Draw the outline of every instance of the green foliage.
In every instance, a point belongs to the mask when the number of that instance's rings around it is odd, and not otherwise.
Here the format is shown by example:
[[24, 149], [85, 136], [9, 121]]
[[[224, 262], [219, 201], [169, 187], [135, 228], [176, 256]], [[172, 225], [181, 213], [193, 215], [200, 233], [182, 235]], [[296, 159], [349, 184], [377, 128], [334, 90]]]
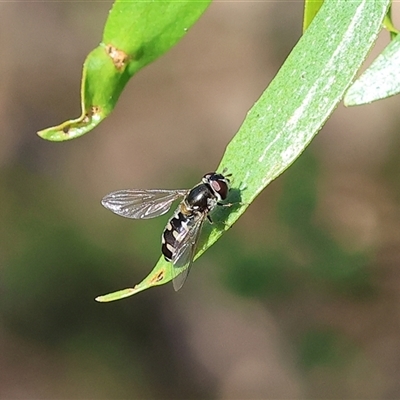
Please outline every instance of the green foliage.
[[323, 4], [324, 0], [305, 0], [303, 24], [303, 32], [306, 31], [306, 30]]
[[82, 114], [79, 118], [70, 120], [56, 126], [37, 132], [44, 139], [55, 141], [62, 141], [76, 138], [90, 131], [109, 115], [114, 108], [122, 91], [130, 78], [146, 65], [163, 54], [181, 39], [209, 5], [209, 0], [194, 1], [190, 0], [154, 2], [129, 2], [122, 0], [116, 0], [106, 22], [102, 41], [99, 46], [89, 54], [84, 64], [81, 88], [81, 102]]
[[387, 29], [389, 31], [391, 35], [391, 39], [393, 39], [397, 36], [399, 32], [397, 28], [395, 28], [395, 27], [392, 20], [391, 11], [391, 6], [390, 6], [384, 20], [383, 24], [386, 30]]
[[[230, 202], [238, 201], [237, 205], [229, 209], [218, 210], [214, 219], [225, 223], [206, 227], [197, 257], [215, 242], [243, 213], [260, 192], [294, 162], [308, 145], [340, 101], [373, 44], [379, 32], [390, 1], [373, 2], [365, 0], [346, 2], [326, 1], [303, 36], [294, 48], [275, 78], [249, 112], [240, 129], [228, 146], [219, 166], [220, 171], [226, 168], [234, 176], [234, 185]], [[151, 273], [139, 284], [134, 287], [103, 296], [98, 297], [97, 301], [110, 301], [130, 296], [152, 286], [163, 284], [171, 280], [171, 265], [161, 258]]]
[[391, 6], [390, 6], [384, 19], [383, 24], [385, 28], [389, 31], [392, 41], [376, 59], [372, 64], [356, 81], [348, 90], [344, 98], [344, 102], [346, 106], [362, 105], [398, 94], [400, 91], [399, 67], [400, 59], [400, 39], [398, 35], [399, 31], [395, 27], [392, 21], [391, 12]]
[[345, 105], [349, 106], [360, 105], [368, 103], [395, 95], [400, 92], [400, 35], [396, 35], [398, 36], [392, 41], [389, 44], [373, 63], [349, 89], [344, 99]]

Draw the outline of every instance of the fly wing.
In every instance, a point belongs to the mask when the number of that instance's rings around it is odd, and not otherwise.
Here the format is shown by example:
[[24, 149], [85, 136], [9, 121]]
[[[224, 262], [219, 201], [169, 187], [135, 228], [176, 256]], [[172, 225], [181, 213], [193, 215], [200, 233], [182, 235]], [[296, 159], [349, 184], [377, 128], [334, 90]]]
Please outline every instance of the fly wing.
[[182, 287], [186, 280], [196, 251], [198, 241], [206, 215], [196, 216], [194, 219], [188, 221], [187, 226], [187, 231], [185, 235], [181, 240], [176, 248], [171, 261], [172, 265], [173, 286], [175, 291], [177, 291]]
[[185, 196], [189, 192], [186, 190], [165, 190], [157, 189], [143, 190], [129, 189], [127, 190], [121, 190], [113, 192], [105, 196], [101, 202], [103, 206], [118, 215], [129, 218], [138, 219], [147, 219], [156, 217], [164, 214], [170, 209], [173, 202], [181, 197]]

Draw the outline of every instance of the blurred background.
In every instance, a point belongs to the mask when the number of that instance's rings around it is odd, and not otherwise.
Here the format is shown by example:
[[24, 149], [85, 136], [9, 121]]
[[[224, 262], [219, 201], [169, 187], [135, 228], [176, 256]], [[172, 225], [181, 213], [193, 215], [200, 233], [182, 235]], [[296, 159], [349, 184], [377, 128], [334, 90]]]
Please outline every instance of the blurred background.
[[[152, 269], [160, 254], [160, 239], [167, 217], [146, 221], [133, 221], [117, 217], [100, 206], [100, 200], [107, 192], [123, 188], [190, 188], [218, 165], [225, 148], [238, 129], [250, 107], [272, 79], [301, 34], [303, 2], [215, 2], [177, 47], [132, 78], [113, 114], [94, 131], [72, 142], [52, 143], [38, 138], [36, 131], [80, 115], [80, 75], [86, 54], [98, 45], [111, 2], [0, 2], [0, 194], [0, 397], [10, 399], [123, 399], [247, 399], [400, 398], [400, 181], [399, 96], [355, 109], [339, 106], [312, 144], [294, 165], [264, 191], [233, 228], [195, 264], [183, 289], [175, 294], [171, 284], [151, 289], [126, 300], [105, 304], [96, 303], [93, 297], [138, 283]], [[383, 31], [368, 62], [389, 42], [389, 35]]]

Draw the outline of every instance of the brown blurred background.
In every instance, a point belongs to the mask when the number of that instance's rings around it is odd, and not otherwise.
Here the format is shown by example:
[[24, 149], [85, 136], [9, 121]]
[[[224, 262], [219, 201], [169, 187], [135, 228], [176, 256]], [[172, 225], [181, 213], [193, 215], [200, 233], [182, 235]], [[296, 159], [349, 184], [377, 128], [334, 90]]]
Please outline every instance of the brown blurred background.
[[[312, 145], [286, 173], [267, 188], [235, 226], [195, 264], [184, 288], [175, 294], [171, 285], [149, 290], [129, 299], [109, 304], [96, 304], [94, 296], [136, 284], [151, 270], [160, 253], [160, 236], [167, 218], [136, 222], [116, 217], [101, 207], [100, 199], [110, 191], [122, 188], [184, 188], [193, 186], [204, 173], [214, 169], [251, 106], [271, 80], [301, 34], [303, 2], [215, 2], [175, 48], [132, 79], [113, 114], [94, 131], [72, 142], [49, 143], [36, 136], [36, 131], [79, 115], [80, 72], [87, 52], [97, 46], [111, 2], [0, 2], [0, 196], [0, 397], [10, 399], [92, 399], [142, 398], [205, 399], [400, 398], [400, 182], [399, 97], [348, 110], [340, 105]], [[388, 43], [388, 33], [382, 32], [371, 59]]]

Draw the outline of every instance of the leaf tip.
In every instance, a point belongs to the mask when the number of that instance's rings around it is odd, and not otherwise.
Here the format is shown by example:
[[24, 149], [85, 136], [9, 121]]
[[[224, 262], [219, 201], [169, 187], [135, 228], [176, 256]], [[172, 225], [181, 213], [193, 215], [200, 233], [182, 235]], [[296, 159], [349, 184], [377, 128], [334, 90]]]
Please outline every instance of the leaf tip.
[[73, 139], [81, 136], [88, 132], [100, 123], [105, 116], [103, 114], [102, 108], [98, 106], [91, 106], [89, 110], [80, 117], [76, 119], [69, 120], [59, 125], [42, 130], [37, 132], [38, 136], [46, 140], [53, 141], [64, 141]]
[[110, 302], [128, 297], [132, 296], [133, 295], [139, 291], [136, 286], [133, 288], [128, 288], [116, 291], [116, 292], [109, 293], [104, 295], [97, 296], [94, 300], [101, 303]]

